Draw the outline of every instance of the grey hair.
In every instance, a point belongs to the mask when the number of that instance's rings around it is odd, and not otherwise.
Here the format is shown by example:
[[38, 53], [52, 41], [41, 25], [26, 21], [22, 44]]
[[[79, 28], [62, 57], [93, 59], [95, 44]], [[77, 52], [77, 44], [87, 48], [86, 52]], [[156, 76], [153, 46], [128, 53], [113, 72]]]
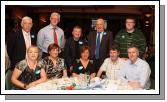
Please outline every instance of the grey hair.
[[139, 54], [139, 49], [136, 45], [132, 44], [130, 46], [129, 45], [127, 50], [129, 50], [131, 48], [135, 48], [137, 50], [138, 56]]
[[100, 18], [98, 18], [96, 22], [97, 24], [97, 21], [103, 21], [101, 22], [105, 23], [104, 19]]
[[60, 14], [56, 12], [53, 12], [50, 17], [54, 16], [58, 16], [60, 20]]
[[32, 21], [32, 18], [27, 16], [26, 16], [22, 18], [21, 25], [23, 24], [24, 20], [28, 20]]
[[102, 21], [104, 24], [104, 29], [108, 28], [107, 27], [107, 23], [103, 18], [99, 18], [96, 20], [96, 24], [98, 21]]

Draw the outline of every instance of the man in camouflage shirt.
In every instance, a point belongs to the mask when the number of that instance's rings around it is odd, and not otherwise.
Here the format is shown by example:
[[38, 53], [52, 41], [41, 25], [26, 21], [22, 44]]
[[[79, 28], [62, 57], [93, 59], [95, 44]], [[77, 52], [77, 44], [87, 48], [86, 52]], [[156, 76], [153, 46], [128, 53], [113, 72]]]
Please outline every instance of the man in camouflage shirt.
[[145, 51], [146, 45], [146, 40], [143, 34], [140, 30], [136, 29], [135, 28], [135, 18], [133, 17], [127, 17], [126, 20], [125, 24], [126, 28], [127, 29], [120, 30], [116, 36], [115, 39], [115, 43], [118, 44], [118, 45], [120, 49], [120, 57], [124, 58], [128, 58], [127, 50], [128, 46], [132, 45], [132, 44], [138, 47], [139, 49], [140, 54], [140, 58], [142, 58]]

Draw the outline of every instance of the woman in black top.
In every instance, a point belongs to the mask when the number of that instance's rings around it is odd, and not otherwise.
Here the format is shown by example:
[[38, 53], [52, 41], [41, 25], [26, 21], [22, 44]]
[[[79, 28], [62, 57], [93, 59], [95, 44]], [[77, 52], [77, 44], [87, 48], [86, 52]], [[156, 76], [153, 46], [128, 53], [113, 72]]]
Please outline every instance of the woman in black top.
[[91, 78], [94, 78], [96, 74], [95, 72], [94, 63], [93, 65], [93, 60], [89, 60], [90, 50], [91, 49], [87, 46], [83, 46], [82, 48], [81, 46], [80, 53], [80, 57], [81, 55], [80, 59], [78, 59], [74, 62], [73, 67], [72, 73], [73, 77], [76, 77], [80, 74], [86, 74], [90, 75]]
[[45, 65], [41, 62], [43, 61], [38, 60], [39, 52], [39, 50], [37, 46], [30, 46], [27, 50], [27, 55], [26, 59], [23, 60], [18, 63], [17, 63], [12, 75], [11, 80], [14, 85], [12, 89], [27, 89], [36, 85], [44, 82], [47, 81], [47, 77], [44, 69], [45, 67]]
[[64, 53], [65, 63], [67, 67], [68, 76], [71, 76], [71, 72], [72, 64], [73, 64], [75, 60], [80, 58], [80, 48], [84, 45], [86, 45], [86, 41], [82, 39], [81, 40], [82, 28], [79, 26], [75, 26], [73, 29], [72, 34], [74, 36], [66, 40], [65, 46], [64, 49]]

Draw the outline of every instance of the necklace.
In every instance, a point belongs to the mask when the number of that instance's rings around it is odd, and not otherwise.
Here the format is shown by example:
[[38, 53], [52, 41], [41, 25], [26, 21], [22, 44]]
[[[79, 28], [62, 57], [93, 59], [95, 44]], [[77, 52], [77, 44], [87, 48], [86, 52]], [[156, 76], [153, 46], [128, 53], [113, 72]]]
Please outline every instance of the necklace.
[[35, 69], [37, 64], [37, 60], [34, 65], [30, 64], [28, 59], [27, 58], [27, 63], [30, 69], [36, 70]]

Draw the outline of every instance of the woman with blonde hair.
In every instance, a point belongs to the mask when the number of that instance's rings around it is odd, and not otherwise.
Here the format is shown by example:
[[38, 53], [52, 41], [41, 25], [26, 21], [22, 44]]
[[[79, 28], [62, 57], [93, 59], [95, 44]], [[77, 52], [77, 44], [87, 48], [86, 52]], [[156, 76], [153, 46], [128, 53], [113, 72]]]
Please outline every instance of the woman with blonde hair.
[[38, 59], [39, 55], [39, 48], [36, 46], [30, 46], [27, 50], [27, 54], [25, 59], [16, 64], [15, 68], [12, 75], [11, 80], [14, 85], [13, 89], [27, 89], [41, 83], [45, 82], [47, 79], [47, 77], [44, 69], [45, 67], [43, 63]]

